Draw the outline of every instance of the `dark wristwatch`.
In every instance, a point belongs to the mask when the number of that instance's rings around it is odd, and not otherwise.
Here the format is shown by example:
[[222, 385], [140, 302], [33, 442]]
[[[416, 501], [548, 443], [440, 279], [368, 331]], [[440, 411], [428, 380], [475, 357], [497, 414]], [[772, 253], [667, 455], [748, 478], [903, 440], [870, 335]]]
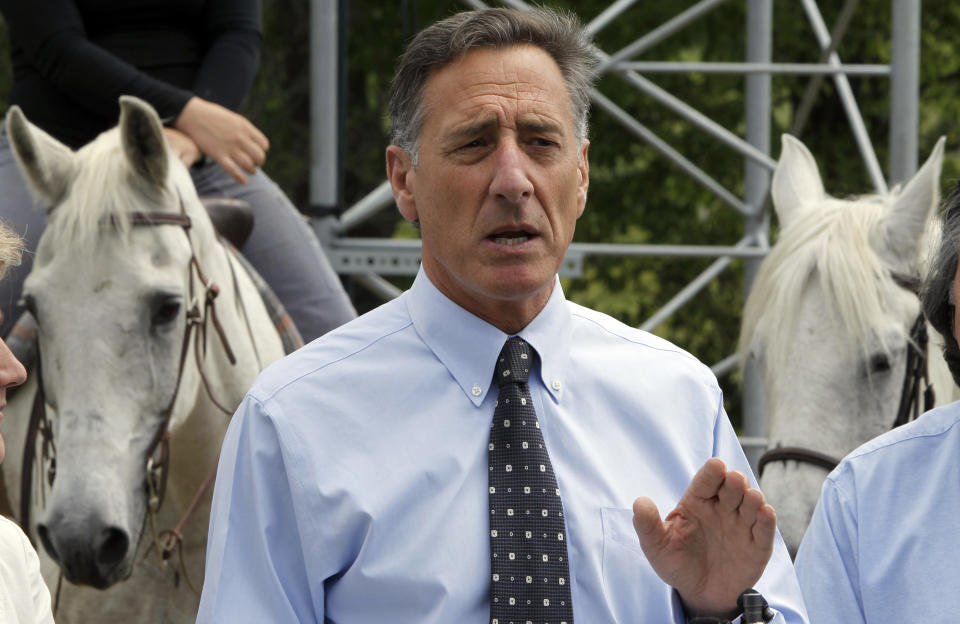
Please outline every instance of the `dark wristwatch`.
[[741, 624], [763, 624], [773, 619], [774, 613], [769, 607], [767, 602], [759, 592], [752, 588], [744, 591], [738, 598], [737, 603], [738, 610], [729, 619], [710, 617], [696, 617], [688, 620], [688, 624], [729, 624], [734, 619], [742, 615]]

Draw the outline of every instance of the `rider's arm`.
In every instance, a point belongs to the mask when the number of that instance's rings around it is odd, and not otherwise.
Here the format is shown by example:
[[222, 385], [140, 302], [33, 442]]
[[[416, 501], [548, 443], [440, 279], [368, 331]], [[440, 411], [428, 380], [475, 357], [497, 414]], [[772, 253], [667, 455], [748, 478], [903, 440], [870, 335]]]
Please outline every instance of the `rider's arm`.
[[259, 0], [209, 0], [204, 4], [202, 26], [207, 46], [201, 65], [194, 82], [193, 91], [200, 97], [236, 111], [250, 88], [259, 65], [261, 36], [261, 9]]
[[246, 174], [253, 174], [264, 161], [270, 144], [265, 135], [248, 120], [235, 112], [251, 85], [259, 63], [260, 31], [260, 0], [209, 0], [204, 3], [202, 23], [207, 47], [193, 86], [196, 96], [186, 103], [173, 125], [193, 141], [198, 150], [218, 163], [235, 179], [242, 184], [247, 182]]

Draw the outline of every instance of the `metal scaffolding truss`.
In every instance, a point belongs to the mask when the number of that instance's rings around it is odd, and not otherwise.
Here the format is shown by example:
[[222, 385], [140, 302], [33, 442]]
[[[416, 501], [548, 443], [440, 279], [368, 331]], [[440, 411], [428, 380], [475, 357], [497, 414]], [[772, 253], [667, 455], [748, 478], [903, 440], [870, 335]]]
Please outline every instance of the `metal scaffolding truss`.
[[[824, 80], [832, 81], [875, 191], [885, 193], [888, 187], [849, 82], [848, 76], [877, 76], [890, 80], [890, 185], [908, 179], [917, 168], [918, 100], [920, 29], [920, 0], [892, 0], [891, 64], [844, 64], [836, 50], [854, 14], [859, 0], [846, 0], [832, 28], [828, 27], [815, 0], [799, 0], [821, 51], [819, 63], [772, 63], [773, 0], [701, 0], [619, 50], [601, 53], [600, 74], [614, 74], [725, 146], [745, 162], [745, 191], [742, 197], [730, 191], [596, 88], [591, 95], [594, 111], [602, 110], [742, 216], [745, 235], [734, 245], [665, 245], [590, 243], [572, 243], [560, 275], [577, 277], [587, 256], [691, 256], [716, 258], [713, 263], [640, 326], [651, 331], [690, 301], [737, 258], [744, 259], [747, 289], [769, 246], [768, 188], [775, 161], [770, 155], [771, 111], [771, 76], [777, 74], [798, 74], [812, 77], [794, 120], [794, 133], [805, 125], [815, 96]], [[350, 230], [393, 203], [389, 184], [385, 182], [339, 216], [314, 220], [314, 226], [339, 274], [349, 274], [385, 299], [400, 294], [382, 275], [415, 275], [420, 261], [420, 241], [347, 237]], [[311, 204], [323, 206], [337, 205], [337, 146], [321, 137], [336, 136], [338, 98], [332, 85], [338, 85], [338, 0], [313, 0], [311, 39], [313, 88]], [[746, 5], [747, 46], [743, 63], [715, 62], [636, 61], [636, 57], [722, 5], [738, 2]], [[649, 80], [645, 75], [674, 72], [732, 73], [745, 75], [745, 136], [739, 136]], [[753, 461], [767, 442], [762, 385], [756, 372], [748, 365], [744, 379], [743, 445]], [[637, 0], [616, 0], [584, 26], [594, 35], [621, 17]], [[719, 376], [737, 365], [735, 353], [712, 366]], [[503, 0], [500, 4], [525, 11], [530, 5], [521, 0]], [[481, 0], [463, 0], [470, 9], [489, 6]]]

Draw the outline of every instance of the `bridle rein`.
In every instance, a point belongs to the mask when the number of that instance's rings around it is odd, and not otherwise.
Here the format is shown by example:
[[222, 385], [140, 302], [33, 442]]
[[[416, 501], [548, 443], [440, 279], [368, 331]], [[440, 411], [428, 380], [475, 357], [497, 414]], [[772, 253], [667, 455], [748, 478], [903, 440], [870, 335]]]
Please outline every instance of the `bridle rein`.
[[[926, 318], [921, 310], [911, 328], [907, 345], [907, 356], [904, 377], [897, 414], [891, 428], [895, 428], [917, 418], [921, 414], [934, 406], [935, 396], [933, 388], [929, 380], [928, 365], [929, 344]], [[759, 458], [757, 476], [761, 477], [767, 463], [793, 461], [815, 465], [831, 472], [840, 462], [840, 459], [824, 453], [802, 447], [791, 446], [769, 449]], [[897, 285], [919, 296], [920, 288], [920, 280], [915, 277], [892, 271], [891, 276]]]
[[[162, 413], [161, 423], [153, 437], [145, 455], [145, 480], [149, 495], [147, 508], [153, 537], [153, 546], [157, 551], [161, 567], [177, 551], [180, 556], [181, 570], [188, 585], [198, 593], [186, 573], [181, 548], [184, 528], [213, 484], [216, 474], [216, 460], [174, 529], [157, 532], [156, 518], [165, 496], [170, 461], [169, 444], [169, 425], [177, 399], [191, 341], [197, 329], [194, 347], [197, 368], [206, 391], [212, 403], [229, 417], [233, 413], [215, 397], [201, 365], [206, 353], [207, 320], [212, 323], [231, 365], [235, 365], [237, 360], [216, 313], [215, 301], [220, 291], [218, 286], [207, 278], [199, 264], [190, 233], [191, 223], [181, 196], [179, 213], [153, 211], [130, 213], [129, 224], [136, 227], [175, 226], [182, 228], [187, 238], [191, 253], [188, 269], [188, 307], [185, 314], [186, 326], [180, 352], [177, 375], [172, 396]], [[21, 501], [20, 518], [21, 528], [35, 545], [30, 526], [30, 516], [34, 466], [38, 434], [42, 438], [41, 459], [47, 466], [47, 485], [52, 486], [56, 471], [56, 450], [51, 422], [46, 415], [40, 352], [38, 347], [35, 368], [38, 379], [38, 388], [34, 401], [27, 432], [21, 481]], [[200, 298], [196, 293], [196, 280], [203, 286]], [[106, 226], [117, 226], [112, 218], [100, 224]]]

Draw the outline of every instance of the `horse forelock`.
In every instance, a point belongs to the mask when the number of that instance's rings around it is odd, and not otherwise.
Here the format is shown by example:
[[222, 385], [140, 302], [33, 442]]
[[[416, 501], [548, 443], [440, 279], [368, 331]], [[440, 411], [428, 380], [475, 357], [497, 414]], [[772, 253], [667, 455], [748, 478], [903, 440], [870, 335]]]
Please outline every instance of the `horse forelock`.
[[123, 153], [118, 128], [103, 133], [76, 153], [80, 168], [64, 201], [52, 209], [44, 235], [54, 239], [55, 249], [92, 249], [101, 242], [104, 236], [110, 236], [127, 245], [132, 230], [129, 213], [148, 210], [173, 211], [178, 207], [169, 191], [150, 186], [136, 173]]
[[808, 209], [781, 232], [778, 241], [762, 264], [745, 307], [740, 342], [740, 351], [746, 353], [757, 335], [762, 338], [768, 383], [776, 384], [791, 357], [790, 348], [800, 320], [801, 300], [806, 288], [820, 286], [825, 299], [835, 310], [846, 340], [837, 346], [851, 353], [864, 352], [879, 341], [882, 349], [889, 350], [885, 335], [875, 331], [878, 321], [890, 315], [894, 306], [890, 292], [897, 289], [878, 250], [883, 243], [883, 218], [886, 208], [893, 199], [889, 196], [867, 196], [851, 201], [829, 200]]

